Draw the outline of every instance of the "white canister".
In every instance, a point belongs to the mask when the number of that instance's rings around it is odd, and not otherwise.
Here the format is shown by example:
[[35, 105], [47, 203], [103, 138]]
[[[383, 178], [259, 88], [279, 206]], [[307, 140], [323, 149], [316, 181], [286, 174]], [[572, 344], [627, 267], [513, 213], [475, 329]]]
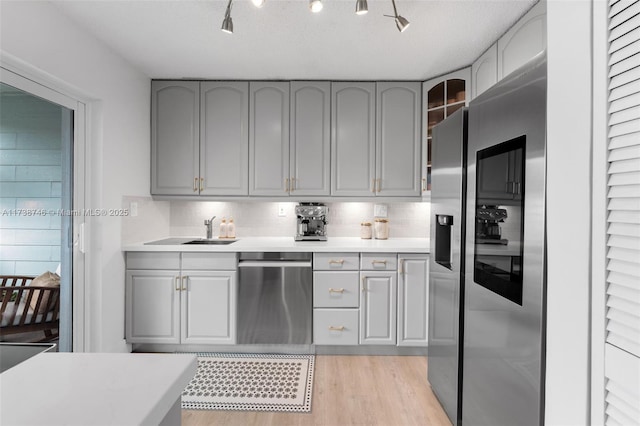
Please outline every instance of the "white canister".
[[388, 219], [381, 218], [377, 218], [376, 220], [375, 218], [375, 238], [378, 239], [388, 239], [389, 231], [389, 223]]
[[231, 238], [235, 239], [236, 235], [236, 231], [235, 224], [233, 218], [230, 218], [228, 223], [227, 226], [227, 238]]
[[361, 225], [361, 239], [372, 239], [372, 226], [371, 222], [362, 222]]
[[227, 231], [228, 229], [225, 218], [223, 217], [219, 226], [219, 238], [227, 238]]

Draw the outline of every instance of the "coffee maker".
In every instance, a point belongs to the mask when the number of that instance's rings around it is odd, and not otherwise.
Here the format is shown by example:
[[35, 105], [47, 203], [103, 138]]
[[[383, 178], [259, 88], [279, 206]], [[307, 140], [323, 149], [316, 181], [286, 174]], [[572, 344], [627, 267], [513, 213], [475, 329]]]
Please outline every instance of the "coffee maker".
[[501, 238], [501, 230], [500, 223], [503, 223], [507, 217], [507, 210], [495, 206], [481, 205], [476, 210], [476, 242], [482, 244], [499, 244], [504, 245], [508, 244], [508, 240]]
[[298, 206], [295, 207], [295, 211], [297, 218], [297, 230], [295, 238], [295, 241], [327, 241], [326, 230], [328, 208], [326, 205], [319, 203], [313, 203], [309, 202], [305, 203], [301, 202]]

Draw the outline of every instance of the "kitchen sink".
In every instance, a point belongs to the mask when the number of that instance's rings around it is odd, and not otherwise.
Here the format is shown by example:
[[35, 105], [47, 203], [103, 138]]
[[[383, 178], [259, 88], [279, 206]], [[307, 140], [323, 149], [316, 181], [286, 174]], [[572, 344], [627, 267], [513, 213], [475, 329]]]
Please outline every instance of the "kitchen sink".
[[184, 244], [189, 245], [193, 244], [198, 245], [226, 245], [231, 244], [237, 241], [238, 240], [232, 240], [212, 239], [198, 239], [190, 241], [183, 243]]

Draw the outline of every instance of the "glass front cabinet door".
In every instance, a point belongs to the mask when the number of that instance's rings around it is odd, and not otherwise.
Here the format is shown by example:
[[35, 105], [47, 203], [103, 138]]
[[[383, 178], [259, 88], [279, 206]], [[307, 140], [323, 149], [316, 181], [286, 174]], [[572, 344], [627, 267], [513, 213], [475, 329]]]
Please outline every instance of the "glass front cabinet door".
[[423, 82], [423, 138], [422, 181], [422, 191], [423, 195], [428, 194], [431, 189], [431, 156], [432, 130], [434, 126], [459, 109], [467, 105], [470, 98], [470, 88], [471, 70], [469, 67], [428, 81]]

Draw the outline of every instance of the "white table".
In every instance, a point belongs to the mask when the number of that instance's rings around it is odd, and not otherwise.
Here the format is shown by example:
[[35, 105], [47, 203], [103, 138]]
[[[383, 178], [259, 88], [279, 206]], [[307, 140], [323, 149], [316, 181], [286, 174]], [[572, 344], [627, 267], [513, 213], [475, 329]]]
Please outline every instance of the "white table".
[[0, 425], [180, 425], [180, 397], [183, 390], [196, 373], [197, 361], [195, 354], [121, 354], [99, 353], [41, 353], [0, 374]]

